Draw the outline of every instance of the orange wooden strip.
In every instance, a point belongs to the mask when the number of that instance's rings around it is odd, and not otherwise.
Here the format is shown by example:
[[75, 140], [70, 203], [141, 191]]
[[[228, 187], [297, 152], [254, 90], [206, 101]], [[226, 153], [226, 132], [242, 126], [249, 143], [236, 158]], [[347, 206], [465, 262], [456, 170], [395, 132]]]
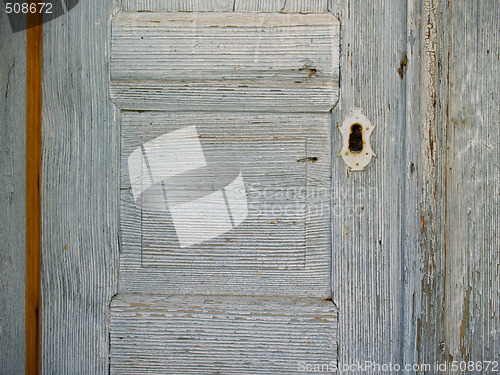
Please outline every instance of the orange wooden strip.
[[41, 215], [40, 192], [41, 160], [42, 90], [42, 36], [41, 13], [28, 13], [27, 22], [27, 37], [26, 107], [26, 291], [25, 296], [26, 300], [25, 315], [26, 375], [40, 374], [40, 311], [41, 289]]

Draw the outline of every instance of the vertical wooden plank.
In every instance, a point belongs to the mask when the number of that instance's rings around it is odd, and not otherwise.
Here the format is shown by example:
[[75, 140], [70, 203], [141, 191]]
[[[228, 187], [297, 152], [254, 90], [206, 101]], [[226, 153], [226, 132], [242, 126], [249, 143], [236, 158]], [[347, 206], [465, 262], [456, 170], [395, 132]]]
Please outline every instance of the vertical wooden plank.
[[405, 328], [404, 333], [404, 363], [436, 364], [442, 362], [442, 342], [443, 338], [442, 323], [443, 311], [444, 229], [445, 207], [443, 186], [445, 173], [444, 169], [446, 137], [443, 126], [437, 120], [442, 97], [438, 65], [441, 55], [439, 48], [439, 35], [438, 2], [431, 0], [421, 2], [409, 0], [407, 4], [407, 64], [402, 72], [406, 71], [406, 107], [405, 162], [404, 166], [405, 180], [405, 211], [403, 231], [404, 246], [403, 250], [405, 272], [404, 285], [405, 290], [403, 311]]
[[400, 71], [406, 84], [406, 115], [404, 133], [404, 152], [402, 156], [404, 172], [406, 178], [404, 188], [405, 199], [404, 203], [402, 235], [404, 257], [402, 262], [405, 269], [403, 286], [404, 290], [403, 297], [406, 302], [403, 306], [403, 320], [402, 324], [404, 332], [402, 360], [406, 363], [417, 363], [417, 346], [416, 321], [419, 317], [415, 316], [420, 310], [420, 298], [415, 297], [420, 295], [420, 286], [418, 279], [420, 269], [418, 249], [418, 239], [417, 234], [419, 227], [416, 213], [418, 209], [418, 189], [417, 166], [420, 132], [420, 115], [421, 111], [420, 100], [421, 86], [420, 82], [421, 40], [421, 25], [422, 19], [421, 14], [420, 1], [408, 0], [406, 16], [406, 66], [400, 66]]
[[377, 127], [371, 137], [372, 146], [378, 158], [373, 160], [364, 172], [348, 173], [342, 158], [334, 158], [332, 186], [333, 202], [332, 218], [333, 270], [333, 299], [339, 308], [339, 366], [368, 361], [394, 364], [402, 362], [403, 344], [402, 340], [404, 292], [402, 284], [404, 273], [401, 249], [403, 244], [401, 232], [403, 216], [404, 184], [402, 159], [404, 154], [405, 111], [406, 106], [404, 78], [398, 71], [404, 58], [406, 46], [406, 1], [392, 1], [354, 2], [346, 0], [332, 3], [332, 12], [339, 15], [342, 23], [341, 90], [341, 100], [333, 112], [333, 127], [337, 134], [333, 136], [333, 155], [337, 155], [341, 148], [341, 137], [336, 128], [349, 113], [351, 108], [363, 108], [365, 113]]
[[29, 13], [27, 17], [26, 56], [26, 170], [26, 301], [25, 331], [26, 353], [26, 374], [40, 374], [40, 311], [41, 289], [40, 275], [41, 261], [41, 194], [40, 190], [41, 168], [41, 154], [42, 142], [41, 138], [42, 116], [42, 38], [41, 13]]
[[500, 187], [500, 101], [500, 9], [497, 1], [491, 0], [473, 4], [465, 1], [442, 3], [442, 44], [447, 49], [442, 52], [443, 68], [441, 74], [446, 85], [443, 89], [443, 107], [439, 114], [439, 123], [446, 125], [447, 142], [446, 155], [446, 213], [444, 289], [444, 314], [443, 323], [445, 360], [472, 361], [498, 360], [500, 349]]
[[499, 8], [492, 2], [471, 5], [466, 2], [441, 2], [429, 0], [424, 2], [408, 1], [408, 45], [406, 168], [407, 183], [406, 188], [405, 250], [407, 273], [405, 280], [405, 300], [409, 302], [407, 325], [410, 330], [405, 341], [405, 362], [440, 363], [446, 361], [490, 361], [498, 358], [499, 344], [499, 263], [499, 157], [499, 105], [498, 98], [500, 82], [499, 59]]
[[43, 109], [42, 218], [42, 349], [42, 372], [49, 374], [107, 374], [109, 361], [108, 354], [109, 345], [108, 322], [109, 303], [116, 290], [116, 265], [118, 254], [118, 179], [119, 131], [115, 122], [117, 113], [109, 99], [109, 79], [108, 62], [111, 18], [114, 4], [109, 1], [81, 1], [73, 10], [44, 25]]
[[2, 373], [11, 374], [23, 374], [25, 370], [25, 269], [25, 164], [26, 76], [26, 32], [12, 33], [6, 12], [0, 11], [0, 85], [0, 210], [3, 218], [0, 222], [0, 292], [0, 364]]

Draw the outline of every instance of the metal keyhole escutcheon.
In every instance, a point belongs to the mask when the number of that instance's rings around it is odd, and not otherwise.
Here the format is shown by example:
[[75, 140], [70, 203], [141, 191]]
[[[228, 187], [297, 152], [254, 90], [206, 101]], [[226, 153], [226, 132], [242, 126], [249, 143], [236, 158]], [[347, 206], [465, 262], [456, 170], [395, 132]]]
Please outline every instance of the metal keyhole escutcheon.
[[354, 108], [356, 109], [351, 109], [350, 114], [345, 118], [341, 127], [339, 127], [343, 140], [342, 148], [339, 154], [343, 159], [349, 168], [349, 171], [363, 171], [370, 162], [373, 156], [376, 156], [371, 147], [370, 142], [370, 137], [375, 126], [362, 112], [361, 108]]

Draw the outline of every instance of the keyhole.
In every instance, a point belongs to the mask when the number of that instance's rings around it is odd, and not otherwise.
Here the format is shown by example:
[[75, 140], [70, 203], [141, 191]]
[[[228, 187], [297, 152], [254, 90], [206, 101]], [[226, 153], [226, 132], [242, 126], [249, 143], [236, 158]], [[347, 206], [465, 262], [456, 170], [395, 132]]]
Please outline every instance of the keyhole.
[[351, 127], [351, 132], [349, 136], [349, 150], [353, 153], [358, 153], [362, 151], [363, 147], [363, 143], [362, 128], [360, 124], [353, 124]]

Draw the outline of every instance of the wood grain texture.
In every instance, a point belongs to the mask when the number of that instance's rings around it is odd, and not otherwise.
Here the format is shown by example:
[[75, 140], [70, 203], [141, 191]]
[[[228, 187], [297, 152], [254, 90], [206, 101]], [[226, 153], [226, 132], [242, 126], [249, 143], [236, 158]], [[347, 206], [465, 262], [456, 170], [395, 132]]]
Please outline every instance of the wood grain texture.
[[0, 369], [4, 374], [23, 374], [25, 370], [25, 252], [25, 152], [26, 86], [26, 33], [12, 33], [6, 13], [1, 10], [0, 15], [0, 84], [0, 208], [3, 218], [0, 222]]
[[25, 319], [26, 374], [33, 375], [40, 375], [40, 363], [41, 359], [40, 342], [41, 321], [40, 317], [41, 299], [41, 192], [40, 188], [42, 155], [42, 53], [42, 15], [37, 13], [27, 15], [26, 50], [26, 202], [26, 271], [25, 275], [26, 287], [25, 298], [26, 302]]
[[[330, 114], [287, 114], [167, 112], [122, 112], [121, 204], [120, 292], [169, 293], [211, 293], [315, 296], [329, 298], [330, 258], [329, 218], [330, 210]], [[248, 216], [243, 223], [232, 230], [205, 242], [184, 248], [180, 248], [174, 225], [167, 211], [158, 213], [158, 206], [166, 200], [161, 189], [158, 196], [150, 195], [149, 205], [143, 200], [134, 201], [131, 189], [128, 160], [132, 151], [158, 137], [182, 129], [195, 124], [205, 159], [208, 165], [220, 162], [231, 163], [241, 172], [245, 185], [248, 208]], [[197, 186], [198, 175], [194, 174], [181, 185], [173, 188], [196, 197], [203, 185]], [[215, 172], [220, 180], [230, 176], [232, 169], [221, 168]], [[147, 152], [150, 167], [154, 161], [154, 149]], [[168, 159], [158, 164], [165, 170], [169, 168]], [[201, 212], [197, 220], [202, 222], [208, 213]], [[191, 153], [190, 149], [182, 150], [185, 159]], [[149, 176], [150, 172], [144, 171], [142, 175]], [[158, 150], [158, 157], [165, 151]], [[173, 202], [167, 197], [169, 206]]]
[[339, 58], [339, 22], [331, 13], [301, 14], [257, 13], [192, 13], [172, 12], [164, 13], [152, 12], [148, 13], [119, 13], [113, 21], [111, 67], [111, 92], [113, 100], [123, 110], [204, 111], [319, 112], [329, 112], [338, 100]]
[[405, 219], [403, 228], [404, 244], [403, 250], [405, 273], [404, 283], [405, 299], [408, 303], [404, 307], [405, 324], [404, 359], [405, 363], [441, 363], [444, 359], [442, 355], [443, 335], [442, 336], [444, 267], [443, 256], [445, 245], [445, 198], [444, 194], [445, 180], [445, 158], [446, 134], [438, 119], [438, 110], [446, 95], [445, 90], [440, 88], [440, 83], [443, 79], [437, 63], [443, 58], [438, 48], [442, 43], [438, 31], [442, 29], [437, 2], [430, 1], [420, 2], [408, 2], [407, 17], [407, 65], [402, 68], [406, 79], [406, 133], [404, 170], [406, 175], [405, 204]]
[[407, 44], [408, 48], [406, 154], [405, 168], [407, 172], [405, 235], [405, 301], [412, 301], [405, 309], [406, 323], [409, 329], [405, 341], [405, 362], [438, 363], [446, 361], [490, 361], [499, 357], [499, 281], [498, 186], [499, 62], [499, 10], [492, 2], [482, 4], [479, 8], [468, 6], [466, 2], [453, 3], [426, 1], [409, 3]]
[[122, 0], [124, 11], [154, 11], [158, 12], [179, 11], [193, 12], [195, 11], [230, 12], [234, 11], [239, 12], [325, 12], [329, 10], [329, 0], [224, 0], [127, 0]]
[[79, 2], [72, 11], [44, 25], [43, 106], [42, 219], [42, 374], [107, 374], [109, 358], [109, 302], [116, 291], [118, 251], [119, 141], [118, 114], [109, 98], [109, 75], [108, 64], [111, 18], [113, 10], [113, 2]]
[[[337, 91], [325, 110], [319, 100], [307, 102], [309, 94], [304, 90], [299, 92], [292, 104], [273, 105], [268, 99], [265, 106], [252, 106], [266, 96], [261, 82], [256, 82], [256, 97], [243, 94], [244, 102], [234, 103], [225, 97], [223, 102], [201, 106], [189, 98], [186, 104], [158, 102], [145, 105], [136, 98], [125, 105], [117, 95], [125, 92], [114, 91], [114, 100], [123, 109], [140, 109], [139, 113], [122, 111], [121, 214], [120, 293], [113, 301], [111, 316], [111, 373], [243, 373], [305, 373], [299, 366], [299, 360], [333, 368], [336, 362], [336, 310], [331, 301], [291, 297], [296, 295], [328, 298], [330, 294], [329, 190], [330, 184], [330, 115], [310, 112], [327, 112], [336, 101]], [[159, 220], [156, 204], [137, 206], [131, 190], [128, 159], [142, 145], [142, 156], [148, 159], [143, 168], [147, 180], [155, 180], [155, 158], [165, 152], [148, 144], [159, 137], [195, 124], [207, 163], [223, 161], [235, 163], [241, 170], [248, 193], [250, 212], [247, 222], [222, 237], [186, 250], [176, 247], [175, 232], [166, 226], [169, 217]], [[259, 52], [242, 73], [229, 71], [219, 54], [210, 70], [194, 69], [193, 63], [206, 63], [206, 56], [194, 55], [176, 71], [162, 59], [154, 58], [151, 70], [131, 63], [130, 53], [126, 52], [127, 63], [112, 64], [112, 77], [124, 80], [141, 79], [185, 80], [208, 79], [243, 80], [247, 77], [272, 80], [281, 85], [314, 77], [313, 67], [297, 78], [286, 64], [295, 63], [296, 57], [266, 60], [274, 51]], [[154, 293], [184, 293], [263, 294], [274, 297], [224, 296], [171, 296], [123, 295], [131, 292]], [[278, 214], [266, 209], [263, 204], [293, 208], [300, 216]], [[218, 17], [216, 26], [230, 25], [248, 17], [237, 14], [226, 19]], [[338, 80], [338, 67], [329, 62], [323, 69], [332, 69], [332, 76]], [[202, 86], [205, 102], [217, 97], [218, 93], [211, 93]], [[191, 53], [174, 50], [165, 55], [169, 58]], [[252, 112], [309, 112], [305, 114], [264, 114]], [[199, 194], [192, 184], [183, 187], [193, 196]], [[191, 148], [183, 153], [190, 161], [197, 151]], [[132, 50], [130, 40], [124, 38], [122, 50]], [[144, 108], [185, 112], [143, 112]], [[160, 81], [154, 88], [160, 90], [166, 83]], [[266, 70], [274, 64], [273, 73], [270, 77]], [[195, 111], [218, 110], [212, 114]], [[273, 193], [271, 197], [262, 197], [262, 193]], [[243, 88], [235, 97], [250, 90]], [[223, 111], [248, 111], [239, 114]], [[259, 198], [251, 198], [252, 193], [259, 193]], [[222, 179], [229, 173], [222, 169]], [[192, 174], [190, 182], [200, 176]], [[148, 54], [158, 49], [149, 47]], [[279, 22], [286, 18], [274, 16]]]
[[500, 356], [500, 174], [500, 11], [497, 1], [486, 1], [476, 5], [463, 1], [441, 4], [441, 71], [442, 87], [439, 93], [442, 99], [439, 106], [437, 123], [445, 127], [446, 136], [445, 163], [446, 172], [445, 196], [446, 210], [444, 241], [444, 274], [442, 280], [443, 294], [439, 294], [442, 288], [438, 288], [435, 298], [443, 297], [443, 357], [449, 360], [498, 360]]
[[[498, 58], [498, 7], [494, 0], [472, 5], [465, 2], [401, 1], [365, 3], [334, 0], [331, 5], [312, 0], [198, 1], [123, 0], [124, 10], [189, 11], [280, 11], [288, 7], [297, 11], [332, 11], [342, 19], [342, 99], [333, 112], [333, 125], [340, 124], [351, 107], [362, 107], [377, 127], [372, 137], [374, 151], [379, 155], [363, 174], [347, 174], [342, 160], [333, 161], [334, 193], [332, 210], [333, 280], [333, 298], [340, 307], [340, 363], [350, 364], [359, 359], [394, 363], [468, 358], [474, 360], [499, 358], [498, 190]], [[44, 287], [46, 329], [42, 332], [47, 354], [43, 365], [48, 373], [107, 373], [107, 303], [114, 290], [112, 284], [116, 255], [118, 167], [119, 136], [111, 125], [112, 114], [107, 97], [107, 82], [105, 41], [111, 5], [94, 3], [51, 23], [45, 45], [51, 46], [46, 59], [54, 62], [47, 80], [45, 124], [48, 128], [44, 161], [49, 174], [42, 187], [47, 193], [44, 250], [47, 254]], [[340, 134], [332, 143], [334, 155], [341, 145]], [[9, 359], [22, 355], [9, 350]], [[97, 71], [91, 70], [91, 63], [96, 63]]]
[[[341, 158], [335, 158], [332, 163], [333, 201], [332, 220], [333, 272], [333, 299], [339, 309], [339, 362], [341, 366], [366, 361], [375, 361], [379, 363], [401, 363], [405, 333], [403, 306], [409, 302], [404, 300], [403, 285], [402, 230], [404, 199], [404, 171], [402, 161], [405, 121], [405, 84], [398, 72], [406, 47], [406, 1], [391, 1], [355, 2], [346, 0], [332, 2], [332, 14], [338, 14], [342, 23], [341, 34], [341, 99], [332, 112], [333, 126], [341, 125], [351, 108], [363, 108], [363, 113], [377, 126], [370, 139], [372, 147], [378, 158], [373, 159], [364, 172], [347, 173], [347, 167]], [[340, 151], [342, 143], [340, 132], [333, 136], [332, 148], [335, 155]]]
[[225, 11], [230, 12], [234, 10], [234, 0], [121, 0], [123, 9], [123, 11], [129, 12], [134, 11], [144, 11], [167, 12], [220, 12]]
[[216, 296], [155, 296], [119, 295], [113, 301], [111, 308], [111, 374], [213, 374], [303, 374], [308, 372], [300, 367], [301, 363], [323, 365], [323, 369], [333, 369], [336, 364], [336, 310], [332, 302], [312, 298]]
[[255, 12], [325, 12], [329, 11], [329, 0], [317, 0], [313, 1], [309, 0], [257, 0], [253, 1], [239, 0], [234, 0], [234, 11]]

